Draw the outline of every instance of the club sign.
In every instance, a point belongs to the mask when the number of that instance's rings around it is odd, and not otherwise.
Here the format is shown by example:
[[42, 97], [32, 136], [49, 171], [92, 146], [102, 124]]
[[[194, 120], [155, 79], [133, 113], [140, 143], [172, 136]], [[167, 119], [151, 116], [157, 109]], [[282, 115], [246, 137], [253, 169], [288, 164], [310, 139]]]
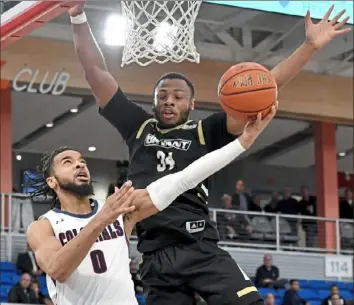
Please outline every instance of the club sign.
[[[16, 75], [13, 80], [12, 86], [14, 91], [21, 92], [48, 94], [58, 96], [64, 93], [67, 87], [68, 82], [70, 78], [70, 74], [64, 71], [60, 72], [52, 73], [46, 70], [44, 74], [39, 71], [40, 70], [35, 70], [28, 67], [23, 67]], [[27, 82], [19, 80], [24, 78], [30, 80]]]

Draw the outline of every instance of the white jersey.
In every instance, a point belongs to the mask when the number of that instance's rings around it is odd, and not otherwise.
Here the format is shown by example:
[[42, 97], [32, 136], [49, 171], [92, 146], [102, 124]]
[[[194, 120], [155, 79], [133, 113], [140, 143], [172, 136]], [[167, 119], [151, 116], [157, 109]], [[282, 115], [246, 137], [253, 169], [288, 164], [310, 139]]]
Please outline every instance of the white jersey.
[[[134, 286], [130, 272], [130, 264], [128, 244], [124, 230], [122, 215], [114, 223], [105, 228], [87, 255], [79, 266], [71, 275], [65, 283], [60, 283], [53, 280], [47, 275], [47, 284], [49, 294], [53, 301], [57, 305], [110, 305], [114, 304], [125, 305], [138, 305], [135, 296]], [[56, 238], [64, 245], [76, 236], [90, 221], [95, 216], [102, 206], [97, 201], [93, 201], [92, 206], [92, 213], [84, 215], [76, 215], [57, 209], [53, 209], [42, 216], [41, 219], [48, 219], [51, 224]]]

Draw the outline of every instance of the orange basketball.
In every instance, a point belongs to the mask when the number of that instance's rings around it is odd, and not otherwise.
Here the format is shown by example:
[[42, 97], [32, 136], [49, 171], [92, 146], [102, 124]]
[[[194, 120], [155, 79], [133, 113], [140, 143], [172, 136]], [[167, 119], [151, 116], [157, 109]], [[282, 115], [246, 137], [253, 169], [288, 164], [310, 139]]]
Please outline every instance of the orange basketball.
[[261, 112], [263, 116], [269, 113], [272, 106], [277, 99], [277, 85], [274, 78], [268, 69], [256, 63], [248, 62], [244, 62], [233, 66], [224, 73], [219, 82], [218, 91], [220, 103], [225, 112], [235, 119], [247, 120], [254, 117]]

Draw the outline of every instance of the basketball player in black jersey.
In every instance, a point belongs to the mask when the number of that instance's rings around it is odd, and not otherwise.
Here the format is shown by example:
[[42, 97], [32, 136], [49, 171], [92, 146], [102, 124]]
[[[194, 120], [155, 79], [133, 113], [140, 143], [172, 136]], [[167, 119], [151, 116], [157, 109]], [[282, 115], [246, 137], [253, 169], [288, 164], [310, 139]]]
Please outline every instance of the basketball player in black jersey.
[[[107, 69], [103, 57], [91, 32], [83, 11], [83, 4], [69, 10], [73, 26], [75, 47], [87, 80], [91, 87], [100, 108], [100, 114], [110, 122], [119, 132], [129, 147], [130, 159], [129, 178], [136, 188], [142, 188], [161, 177], [181, 170], [200, 157], [227, 144], [243, 132], [245, 122], [235, 121], [224, 113], [216, 113], [198, 122], [188, 120], [189, 114], [194, 108], [195, 94], [193, 85], [185, 76], [175, 73], [166, 74], [158, 80], [153, 91], [154, 99], [153, 116], [128, 99]], [[226, 251], [221, 250], [217, 245], [218, 233], [209, 218], [207, 204], [207, 188], [201, 184], [177, 198], [174, 203], [163, 211], [137, 224], [137, 231], [139, 239], [138, 250], [143, 253], [143, 262], [141, 266], [141, 275], [147, 295], [147, 305], [187, 305], [194, 304], [194, 291], [198, 292], [210, 305], [234, 305], [263, 304], [260, 295], [247, 276]], [[342, 21], [337, 28], [336, 22], [343, 12], [334, 18], [332, 22], [327, 22], [332, 7], [319, 24], [313, 24], [308, 15], [306, 19], [306, 41], [292, 56], [274, 68], [272, 72], [280, 88], [293, 78], [315, 53], [340, 32], [339, 27], [343, 26]]]

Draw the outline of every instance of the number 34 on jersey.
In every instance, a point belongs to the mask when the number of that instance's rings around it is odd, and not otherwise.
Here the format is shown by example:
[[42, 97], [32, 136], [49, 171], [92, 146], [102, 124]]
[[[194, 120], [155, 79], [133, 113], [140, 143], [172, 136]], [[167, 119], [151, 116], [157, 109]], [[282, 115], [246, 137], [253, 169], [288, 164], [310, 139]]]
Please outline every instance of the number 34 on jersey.
[[158, 162], [157, 167], [157, 171], [160, 172], [170, 171], [174, 169], [176, 164], [174, 159], [173, 156], [173, 152], [170, 152], [166, 153], [163, 151], [159, 150], [158, 152], [157, 150], [157, 158]]

